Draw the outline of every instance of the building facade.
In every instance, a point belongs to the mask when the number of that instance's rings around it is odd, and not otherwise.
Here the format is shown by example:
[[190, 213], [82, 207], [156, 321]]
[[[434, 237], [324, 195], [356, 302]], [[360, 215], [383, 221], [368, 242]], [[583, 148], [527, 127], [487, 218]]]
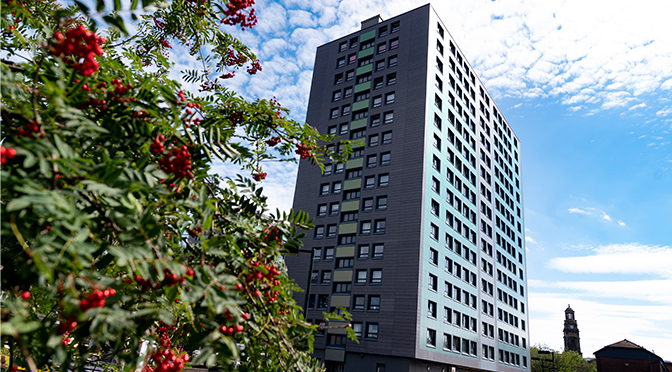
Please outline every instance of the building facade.
[[597, 367], [597, 372], [630, 372], [634, 371], [649, 372], [670, 372], [668, 365], [662, 358], [640, 346], [626, 339], [607, 346], [595, 352]]
[[509, 371], [529, 370], [529, 338], [520, 154], [520, 143], [433, 8], [429, 4], [387, 20], [377, 16], [362, 22], [362, 29], [317, 48], [306, 122], [322, 131], [361, 142], [345, 164], [327, 164], [324, 174], [306, 161], [300, 163], [293, 207], [314, 215], [316, 228], [304, 239], [305, 252], [286, 260], [290, 275], [304, 290], [294, 298], [305, 307], [306, 318], [319, 324], [323, 312], [345, 307], [353, 316], [352, 323], [360, 343], [347, 340], [343, 328], [328, 328], [315, 339], [315, 356], [324, 361], [328, 371], [458, 371], [462, 370]]
[[568, 304], [568, 307], [565, 311], [565, 317], [563, 330], [564, 346], [564, 350], [568, 350], [578, 352], [581, 356], [580, 340], [578, 326], [575, 316], [574, 310]]

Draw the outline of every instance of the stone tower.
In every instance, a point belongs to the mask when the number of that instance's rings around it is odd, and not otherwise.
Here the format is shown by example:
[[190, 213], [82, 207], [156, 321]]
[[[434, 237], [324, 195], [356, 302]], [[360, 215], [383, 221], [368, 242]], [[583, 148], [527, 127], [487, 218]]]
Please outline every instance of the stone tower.
[[574, 311], [568, 304], [568, 307], [565, 311], [564, 330], [563, 328], [565, 350], [569, 350], [577, 352], [581, 355], [579, 332], [575, 315]]

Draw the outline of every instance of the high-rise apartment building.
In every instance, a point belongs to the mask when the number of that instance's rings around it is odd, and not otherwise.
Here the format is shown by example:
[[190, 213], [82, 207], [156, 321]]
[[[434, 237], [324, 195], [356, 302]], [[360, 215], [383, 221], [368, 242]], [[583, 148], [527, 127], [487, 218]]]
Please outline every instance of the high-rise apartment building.
[[314, 215], [316, 228], [303, 240], [307, 252], [286, 259], [290, 274], [305, 291], [296, 295], [297, 302], [305, 307], [306, 318], [321, 323], [323, 312], [345, 307], [353, 316], [352, 324], [360, 343], [347, 340], [343, 328], [328, 328], [315, 339], [315, 356], [324, 361], [329, 371], [405, 372], [410, 371], [530, 371], [529, 338], [520, 155], [520, 143], [430, 4], [384, 21], [378, 15], [361, 23], [363, 29], [319, 47], [317, 51], [306, 121], [320, 130], [361, 142], [347, 163], [327, 164], [325, 173], [305, 162], [300, 163], [293, 207]]

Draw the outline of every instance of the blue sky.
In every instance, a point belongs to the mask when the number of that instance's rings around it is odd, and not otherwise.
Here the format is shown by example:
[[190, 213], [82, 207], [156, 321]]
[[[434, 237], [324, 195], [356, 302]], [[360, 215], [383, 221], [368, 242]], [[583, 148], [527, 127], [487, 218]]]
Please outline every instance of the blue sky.
[[[581, 333], [582, 354], [587, 357], [602, 347], [626, 338], [668, 359], [672, 360], [672, 87], [672, 34], [667, 17], [672, 13], [672, 1], [615, 1], [579, 0], [551, 1], [513, 0], [444, 0], [433, 5], [521, 141], [529, 295], [531, 343], [562, 349], [563, 312], [569, 303], [575, 311]], [[421, 1], [397, 0], [296, 0], [277, 1], [257, 0], [258, 25], [249, 31], [229, 30], [256, 51], [264, 70], [253, 77], [240, 74], [226, 83], [249, 99], [277, 96], [281, 103], [292, 110], [291, 118], [304, 121], [316, 47], [358, 29], [360, 21], [378, 14], [386, 19], [425, 4]], [[265, 188], [272, 208], [290, 209], [297, 167], [289, 164], [268, 164]], [[195, 61], [179, 59], [174, 78], [180, 69], [199, 67]], [[232, 166], [219, 165], [216, 170], [227, 175], [236, 172]]]

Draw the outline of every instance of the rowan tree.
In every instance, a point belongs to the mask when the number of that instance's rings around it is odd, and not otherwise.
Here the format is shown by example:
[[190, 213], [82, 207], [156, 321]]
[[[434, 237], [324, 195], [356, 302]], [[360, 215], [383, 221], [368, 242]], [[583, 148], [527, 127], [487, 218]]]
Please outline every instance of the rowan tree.
[[[46, 0], [3, 0], [1, 24], [2, 64], [1, 232], [2, 236], [2, 342], [12, 348], [11, 368], [81, 370], [88, 364], [112, 359], [126, 370], [176, 372], [193, 363], [240, 371], [318, 370], [317, 362], [309, 357], [316, 326], [306, 322], [291, 295], [298, 287], [288, 278], [281, 255], [298, 251], [305, 229], [313, 228], [305, 212], [269, 212], [259, 181], [266, 177], [263, 166], [267, 161], [296, 161], [297, 156], [320, 166], [324, 158], [342, 162], [350, 150], [347, 142], [342, 154], [331, 153], [324, 144], [337, 138], [287, 118], [288, 113], [275, 98], [249, 101], [222, 87], [222, 80], [234, 78], [235, 73], [259, 74], [263, 67], [251, 50], [225, 31], [224, 25], [248, 28], [257, 24], [252, 0], [175, 0], [166, 4], [135, 0], [126, 8], [117, 0], [111, 10], [98, 0], [94, 10], [77, 1], [69, 7]], [[199, 92], [189, 92], [166, 76], [173, 66], [168, 54], [178, 45], [186, 45], [204, 69], [184, 72], [186, 82], [198, 82]], [[230, 180], [209, 173], [216, 161], [239, 165], [242, 174]], [[126, 33], [129, 25], [121, 16], [132, 19], [133, 33]]]

